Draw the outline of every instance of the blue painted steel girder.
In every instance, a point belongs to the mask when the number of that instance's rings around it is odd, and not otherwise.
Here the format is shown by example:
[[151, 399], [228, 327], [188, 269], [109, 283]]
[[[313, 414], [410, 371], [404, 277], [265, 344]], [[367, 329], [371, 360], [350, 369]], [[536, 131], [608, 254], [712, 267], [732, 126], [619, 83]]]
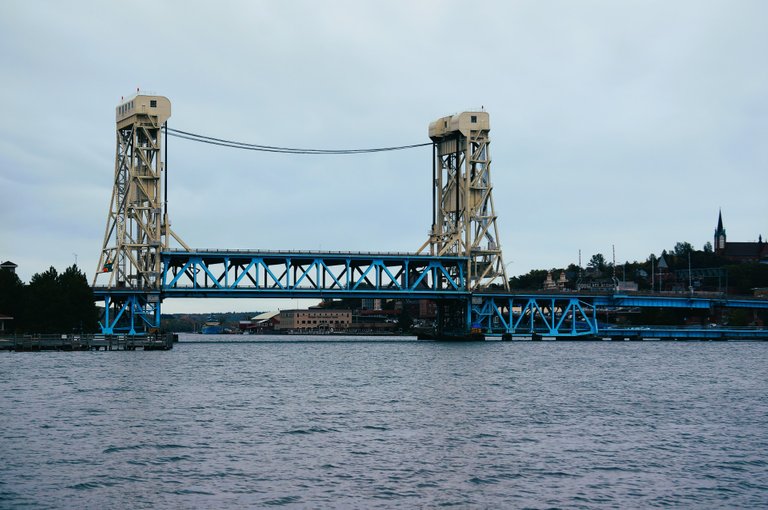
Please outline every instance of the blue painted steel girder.
[[488, 291], [472, 294], [467, 291], [463, 270], [466, 259], [458, 257], [437, 257], [403, 254], [248, 252], [217, 252], [163, 252], [163, 289], [159, 291], [121, 288], [93, 288], [96, 298], [104, 301], [104, 312], [100, 322], [103, 333], [144, 333], [160, 327], [160, 303], [166, 297], [339, 298], [463, 299], [467, 301], [467, 329], [475, 323], [487, 333], [522, 335], [536, 334], [563, 337], [593, 336], [601, 333], [597, 318], [597, 308], [613, 309], [627, 307], [707, 308], [714, 306], [760, 309], [768, 309], [768, 299], [736, 299], [647, 295], [617, 295], [529, 293], [513, 294]]
[[591, 300], [596, 306], [607, 307], [652, 307], [675, 308], [700, 309], [708, 309], [718, 301], [706, 298], [657, 296], [627, 295], [610, 295], [608, 296], [596, 296]]
[[679, 297], [660, 295], [611, 295], [594, 297], [593, 301], [597, 306], [630, 307], [653, 307], [699, 309], [707, 309], [713, 307], [743, 308], [758, 309], [768, 309], [768, 299], [729, 299], [725, 297], [705, 297], [683, 296]]
[[628, 328], [612, 327], [603, 331], [601, 336], [620, 339], [624, 338], [631, 339], [706, 339], [729, 340], [763, 340], [768, 338], [768, 329], [745, 327], [737, 328], [717, 327], [704, 328], [700, 327], [648, 326], [646, 327], [632, 327]]
[[514, 335], [530, 335], [535, 334], [562, 337], [595, 336], [601, 333], [597, 315], [599, 309], [635, 308], [646, 307], [705, 309], [715, 306], [768, 309], [768, 300], [748, 299], [728, 300], [720, 297], [712, 298], [681, 296], [682, 297], [641, 295], [588, 295], [539, 293], [513, 294], [488, 292], [472, 294], [471, 321], [490, 334], [508, 333]]
[[768, 309], [768, 299], [753, 299], [749, 300], [745, 299], [725, 299], [717, 303], [719, 306], [723, 306], [731, 308], [738, 308], [761, 309]]
[[499, 295], [477, 294], [472, 297], [471, 315], [473, 324], [482, 328], [486, 334], [534, 335], [565, 337], [594, 336], [599, 332], [595, 306], [575, 296], [531, 295]]
[[733, 299], [721, 296], [713, 297], [682, 296], [630, 294], [600, 294], [552, 293], [545, 292], [537, 293], [509, 293], [483, 292], [476, 294], [485, 297], [493, 297], [500, 298], [511, 297], [517, 299], [544, 299], [548, 298], [563, 299], [575, 298], [591, 305], [604, 308], [629, 307], [649, 307], [672, 308], [705, 309], [712, 307], [747, 308], [758, 309], [768, 309], [768, 299], [761, 298], [749, 299]]
[[144, 292], [131, 289], [120, 289], [94, 288], [94, 297], [98, 300], [102, 300], [104, 304], [99, 322], [102, 334], [113, 334], [124, 333], [132, 335], [146, 333], [159, 330], [161, 317], [160, 310], [161, 297], [159, 292]]
[[290, 252], [170, 251], [163, 253], [162, 293], [165, 297], [360, 297], [428, 298], [468, 296], [464, 271], [467, 261], [465, 257], [439, 257], [409, 254]]

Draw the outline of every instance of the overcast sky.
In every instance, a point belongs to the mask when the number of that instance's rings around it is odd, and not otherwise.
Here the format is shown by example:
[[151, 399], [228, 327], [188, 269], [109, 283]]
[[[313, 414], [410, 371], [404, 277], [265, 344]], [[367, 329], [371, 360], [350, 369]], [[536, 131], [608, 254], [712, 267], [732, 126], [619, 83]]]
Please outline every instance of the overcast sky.
[[[762, 0], [564, 1], [331, 1], [105, 2], [6, 0], [0, 3], [0, 259], [16, 262], [23, 281], [52, 265], [61, 271], [76, 260], [91, 280], [98, 261], [113, 181], [115, 144], [114, 106], [138, 88], [167, 96], [172, 102], [171, 128], [251, 143], [318, 148], [360, 148], [428, 142], [427, 125], [439, 117], [483, 106], [490, 113], [493, 190], [504, 258], [511, 276], [537, 268], [563, 267], [602, 252], [609, 261], [615, 244], [617, 262], [640, 260], [687, 240], [698, 248], [711, 241], [720, 207], [730, 241], [751, 241], [768, 235], [768, 3]], [[414, 251], [426, 240], [431, 221], [431, 154], [429, 148], [370, 155], [342, 156], [279, 155], [226, 149], [174, 138], [169, 142], [169, 208], [174, 230], [193, 248]], [[164, 311], [229, 311], [293, 307], [297, 302], [219, 301], [166, 301]]]

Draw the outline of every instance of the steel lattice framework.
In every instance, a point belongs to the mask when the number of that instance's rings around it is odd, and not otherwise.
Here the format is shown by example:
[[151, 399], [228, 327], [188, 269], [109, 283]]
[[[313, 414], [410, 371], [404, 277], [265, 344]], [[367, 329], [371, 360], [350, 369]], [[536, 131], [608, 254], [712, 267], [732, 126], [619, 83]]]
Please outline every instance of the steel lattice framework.
[[452, 298], [468, 295], [463, 269], [466, 260], [455, 257], [437, 257], [408, 254], [349, 253], [333, 252], [218, 251], [171, 251], [162, 253], [163, 265], [162, 289], [164, 296], [191, 297], [333, 297]]
[[433, 220], [429, 240], [417, 251], [439, 256], [453, 255], [468, 258], [466, 272], [470, 290], [479, 290], [494, 286], [508, 290], [508, 282], [500, 245], [494, 203], [492, 198], [489, 114], [484, 111], [462, 113], [442, 118], [430, 124], [429, 135], [433, 142]]
[[131, 289], [118, 289], [96, 288], [93, 293], [97, 299], [103, 300], [104, 304], [103, 312], [99, 321], [102, 334], [109, 335], [123, 333], [134, 335], [159, 330], [160, 324], [161, 295], [159, 291], [145, 292], [137, 292]]
[[[161, 131], [171, 113], [171, 102], [163, 96], [137, 94], [118, 104], [116, 111], [116, 151], [114, 184], [100, 258], [94, 280], [94, 285], [100, 283], [108, 287], [153, 290], [159, 290], [161, 271], [160, 251], [168, 248], [169, 237], [174, 237], [181, 245], [186, 246], [170, 229], [167, 212], [161, 192], [161, 178], [165, 167], [161, 160], [162, 144]], [[108, 275], [107, 282], [100, 282], [100, 275]]]
[[577, 296], [509, 295], [477, 295], [473, 297], [472, 316], [475, 322], [480, 325], [485, 332], [490, 333], [518, 335], [529, 335], [534, 334], [565, 337], [594, 336], [598, 331], [596, 308], [593, 301]]
[[410, 299], [468, 299], [469, 295], [463, 275], [466, 259], [454, 257], [437, 257], [408, 254], [280, 252], [264, 251], [178, 251], [161, 252], [163, 271], [160, 288], [151, 292], [125, 288], [96, 287], [93, 292], [105, 305], [100, 322], [103, 334], [127, 333], [132, 335], [160, 328], [160, 302], [169, 297], [188, 297], [263, 298], [272, 297], [295, 298], [357, 298], [376, 297]]

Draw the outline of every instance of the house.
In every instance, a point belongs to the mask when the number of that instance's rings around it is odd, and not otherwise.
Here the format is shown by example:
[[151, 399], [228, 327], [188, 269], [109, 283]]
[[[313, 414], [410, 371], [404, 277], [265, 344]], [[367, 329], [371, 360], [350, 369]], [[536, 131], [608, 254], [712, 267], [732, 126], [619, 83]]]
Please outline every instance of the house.
[[0, 270], [8, 270], [13, 273], [15, 273], [18, 266], [18, 265], [10, 261], [6, 261], [1, 264], [0, 265]]
[[250, 321], [240, 321], [248, 323], [244, 328], [242, 324], [240, 328], [246, 330], [252, 333], [258, 333], [273, 332], [280, 323], [280, 311], [273, 311], [271, 312], [265, 312], [251, 318]]

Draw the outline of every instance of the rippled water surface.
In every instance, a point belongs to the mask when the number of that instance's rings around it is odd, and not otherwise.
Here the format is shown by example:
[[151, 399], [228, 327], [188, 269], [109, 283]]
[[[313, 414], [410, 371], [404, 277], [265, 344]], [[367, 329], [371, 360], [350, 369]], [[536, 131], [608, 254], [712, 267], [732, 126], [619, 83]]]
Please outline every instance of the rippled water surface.
[[371, 508], [456, 506], [462, 508], [648, 508], [768, 508], [768, 343], [656, 342], [513, 342], [443, 343], [335, 338], [258, 337], [256, 342], [193, 343], [182, 341], [170, 352], [0, 353], [0, 508], [175, 508], [204, 507]]

